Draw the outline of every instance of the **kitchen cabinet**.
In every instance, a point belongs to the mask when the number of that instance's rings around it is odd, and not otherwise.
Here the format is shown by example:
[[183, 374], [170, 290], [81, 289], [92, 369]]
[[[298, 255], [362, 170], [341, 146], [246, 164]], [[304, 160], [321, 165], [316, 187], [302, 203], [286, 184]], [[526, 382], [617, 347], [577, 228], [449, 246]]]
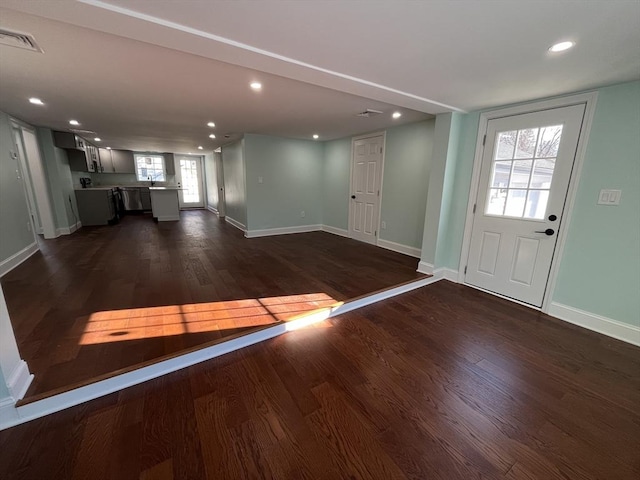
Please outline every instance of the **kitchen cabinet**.
[[54, 145], [59, 148], [68, 149], [85, 149], [85, 140], [71, 132], [53, 131]]
[[103, 148], [99, 148], [99, 159], [102, 173], [114, 173], [115, 171], [112, 159], [112, 150]]
[[152, 205], [151, 200], [150, 191], [148, 187], [140, 187], [140, 196], [143, 210], [147, 211], [152, 209]]
[[97, 147], [85, 141], [85, 148], [88, 165], [93, 165], [94, 169], [89, 171], [95, 171], [99, 173], [103, 171], [102, 167], [100, 163], [99, 155]]
[[97, 172], [97, 164], [92, 163], [89, 159], [85, 150], [73, 149], [67, 149], [66, 151], [69, 162], [69, 166], [71, 171], [93, 172]]
[[134, 157], [133, 152], [126, 150], [119, 150], [111, 149], [111, 156], [113, 167], [115, 173], [136, 173]]
[[75, 191], [76, 200], [78, 208], [78, 212], [80, 220], [83, 226], [91, 226], [111, 224], [117, 222], [117, 215], [114, 198], [114, 194], [112, 188], [90, 188]]

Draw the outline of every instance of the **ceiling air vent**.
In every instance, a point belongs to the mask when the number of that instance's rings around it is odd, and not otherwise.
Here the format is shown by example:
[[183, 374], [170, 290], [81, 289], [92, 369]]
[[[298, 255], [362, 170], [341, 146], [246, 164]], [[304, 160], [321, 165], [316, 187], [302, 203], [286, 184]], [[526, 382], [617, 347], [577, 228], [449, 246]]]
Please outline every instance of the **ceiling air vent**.
[[369, 118], [383, 113], [382, 111], [379, 111], [371, 109], [366, 109], [366, 110], [357, 114], [356, 116]]
[[34, 37], [30, 34], [8, 30], [4, 28], [0, 28], [0, 45], [5, 45], [42, 53], [43, 51], [36, 42]]
[[97, 134], [97, 132], [89, 130], [83, 129], [69, 129], [69, 131], [81, 136], [85, 135], [92, 136]]

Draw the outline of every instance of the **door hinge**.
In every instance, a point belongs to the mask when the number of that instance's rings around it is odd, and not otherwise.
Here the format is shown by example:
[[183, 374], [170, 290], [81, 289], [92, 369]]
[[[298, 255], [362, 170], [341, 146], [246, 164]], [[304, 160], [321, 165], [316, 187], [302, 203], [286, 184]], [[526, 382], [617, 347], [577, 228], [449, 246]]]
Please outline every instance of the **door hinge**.
[[467, 266], [465, 266], [464, 270], [464, 274], [468, 273], [467, 272]]
[[483, 138], [483, 140], [482, 145], [485, 146], [486, 140], [486, 133]]
[[377, 231], [378, 230], [374, 231], [374, 236], [377, 236]]
[[380, 192], [379, 189], [377, 192], [377, 196], [380, 196]]
[[471, 213], [475, 214], [476, 212], [476, 205], [475, 203], [473, 207], [473, 212]]
[[380, 153], [383, 153], [383, 149], [384, 148], [380, 147]]

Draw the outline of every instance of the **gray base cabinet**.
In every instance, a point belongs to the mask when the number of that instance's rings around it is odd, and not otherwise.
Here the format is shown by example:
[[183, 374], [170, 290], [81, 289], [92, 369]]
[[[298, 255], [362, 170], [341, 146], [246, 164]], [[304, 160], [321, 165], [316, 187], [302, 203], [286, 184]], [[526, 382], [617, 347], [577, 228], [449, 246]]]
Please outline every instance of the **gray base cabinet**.
[[75, 191], [76, 198], [80, 220], [83, 226], [87, 226], [106, 225], [115, 222], [117, 219], [113, 193], [112, 189], [84, 189]]

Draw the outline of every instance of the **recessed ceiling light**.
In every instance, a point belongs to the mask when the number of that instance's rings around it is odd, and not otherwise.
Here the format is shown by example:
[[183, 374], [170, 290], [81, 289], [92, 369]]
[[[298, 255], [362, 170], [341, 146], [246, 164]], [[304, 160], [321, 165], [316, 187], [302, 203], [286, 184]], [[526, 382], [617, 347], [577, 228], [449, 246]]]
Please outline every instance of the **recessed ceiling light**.
[[215, 123], [213, 122], [208, 122], [207, 125], [208, 127], [213, 128], [215, 127]]
[[211, 134], [210, 133], [209, 138], [214, 139], [216, 138], [216, 135], [215, 134]]
[[313, 137], [313, 139], [318, 139], [319, 137], [319, 135], [318, 134], [314, 134]]
[[94, 141], [99, 142], [101, 141], [101, 138], [97, 137], [96, 138], [95, 136]]
[[188, 152], [188, 155], [192, 155], [192, 152]]
[[569, 49], [575, 46], [575, 42], [571, 41], [564, 41], [555, 44], [551, 46], [548, 50], [553, 53], [561, 52]]
[[393, 113], [392, 116], [393, 119], [397, 119], [401, 117], [402, 115], [402, 113], [397, 111]]
[[250, 87], [254, 90], [261, 90], [262, 86], [261, 83], [257, 82], [252, 82], [250, 85]]
[[107, 150], [111, 150], [111, 147], [106, 147]]
[[81, 124], [76, 120], [70, 120], [69, 123], [70, 124], [74, 126], [78, 126]]
[[29, 102], [36, 105], [44, 105], [44, 103], [41, 99], [34, 97], [30, 98], [29, 97]]
[[201, 146], [196, 147], [200, 150], [201, 150], [204, 148]]

